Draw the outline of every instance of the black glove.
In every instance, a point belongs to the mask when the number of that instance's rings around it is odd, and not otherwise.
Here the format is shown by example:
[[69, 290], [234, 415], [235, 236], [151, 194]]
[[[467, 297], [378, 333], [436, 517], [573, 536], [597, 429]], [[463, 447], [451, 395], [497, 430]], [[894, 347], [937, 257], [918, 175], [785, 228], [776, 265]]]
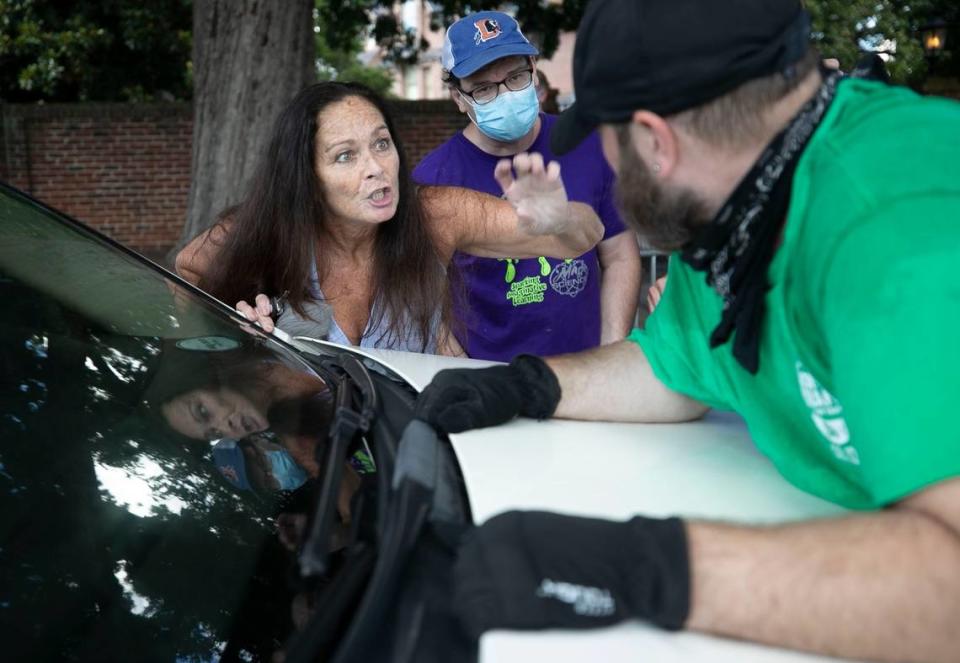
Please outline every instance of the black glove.
[[685, 527], [679, 518], [654, 519], [637, 516], [625, 523], [539, 512], [512, 511], [497, 516], [465, 535], [454, 570], [454, 606], [468, 633], [475, 638], [490, 629], [588, 628], [613, 624], [631, 616], [644, 619], [671, 630], [682, 628], [689, 613], [690, 575]]
[[451, 433], [501, 424], [518, 415], [541, 419], [551, 416], [556, 409], [561, 395], [559, 383], [554, 373], [541, 358], [531, 355], [519, 355], [508, 365], [477, 369], [447, 369], [439, 372], [418, 398], [415, 409], [415, 417], [422, 419], [439, 430]]

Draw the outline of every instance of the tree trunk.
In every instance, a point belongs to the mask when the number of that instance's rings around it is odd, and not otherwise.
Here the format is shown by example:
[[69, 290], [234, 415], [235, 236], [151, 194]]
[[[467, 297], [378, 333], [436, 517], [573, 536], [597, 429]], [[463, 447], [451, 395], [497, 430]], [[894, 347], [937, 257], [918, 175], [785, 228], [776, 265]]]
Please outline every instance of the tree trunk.
[[212, 223], [218, 213], [228, 206], [239, 202], [262, 153], [277, 115], [295, 94], [314, 79], [315, 50], [312, 12], [314, 0], [193, 0], [193, 43], [194, 111], [192, 158], [192, 179], [185, 227], [174, 253], [186, 242]]

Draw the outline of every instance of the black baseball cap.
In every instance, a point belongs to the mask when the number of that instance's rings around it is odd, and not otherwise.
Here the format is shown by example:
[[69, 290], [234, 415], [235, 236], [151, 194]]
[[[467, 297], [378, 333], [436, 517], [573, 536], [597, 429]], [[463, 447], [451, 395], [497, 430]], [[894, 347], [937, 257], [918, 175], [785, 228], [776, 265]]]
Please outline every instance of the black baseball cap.
[[810, 19], [799, 0], [591, 0], [578, 29], [573, 65], [576, 102], [561, 115], [552, 132], [551, 146], [556, 155], [570, 151], [600, 124], [626, 122], [634, 111], [642, 109], [666, 116], [701, 105], [730, 91], [749, 80], [790, 69], [809, 49]]

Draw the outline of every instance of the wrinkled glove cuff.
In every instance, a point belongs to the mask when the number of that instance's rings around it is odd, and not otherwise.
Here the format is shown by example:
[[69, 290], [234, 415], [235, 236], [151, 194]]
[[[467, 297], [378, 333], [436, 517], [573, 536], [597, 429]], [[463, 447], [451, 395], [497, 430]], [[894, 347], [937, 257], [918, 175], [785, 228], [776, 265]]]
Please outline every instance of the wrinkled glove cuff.
[[656, 519], [637, 516], [628, 521], [629, 543], [623, 549], [633, 554], [642, 553], [637, 558], [624, 560], [624, 564], [635, 571], [629, 575], [629, 598], [631, 612], [667, 630], [681, 630], [689, 616], [691, 575], [686, 527], [683, 520], [679, 518]]
[[561, 398], [561, 390], [559, 382], [555, 374], [542, 358], [534, 355], [522, 354], [515, 357], [510, 363], [510, 367], [516, 370], [522, 384], [524, 395], [520, 412], [523, 416], [540, 420], [548, 418], [554, 414]]

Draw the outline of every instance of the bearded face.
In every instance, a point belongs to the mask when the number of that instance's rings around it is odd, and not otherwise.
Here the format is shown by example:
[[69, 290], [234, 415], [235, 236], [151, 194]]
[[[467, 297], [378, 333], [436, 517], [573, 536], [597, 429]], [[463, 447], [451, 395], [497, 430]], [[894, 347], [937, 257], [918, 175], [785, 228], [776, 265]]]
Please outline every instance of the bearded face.
[[666, 252], [676, 251], [692, 240], [702, 226], [710, 222], [711, 216], [706, 210], [706, 204], [690, 189], [669, 189], [660, 183], [637, 153], [630, 139], [629, 131], [617, 130], [620, 160], [616, 191], [616, 198], [625, 220], [651, 248]]

